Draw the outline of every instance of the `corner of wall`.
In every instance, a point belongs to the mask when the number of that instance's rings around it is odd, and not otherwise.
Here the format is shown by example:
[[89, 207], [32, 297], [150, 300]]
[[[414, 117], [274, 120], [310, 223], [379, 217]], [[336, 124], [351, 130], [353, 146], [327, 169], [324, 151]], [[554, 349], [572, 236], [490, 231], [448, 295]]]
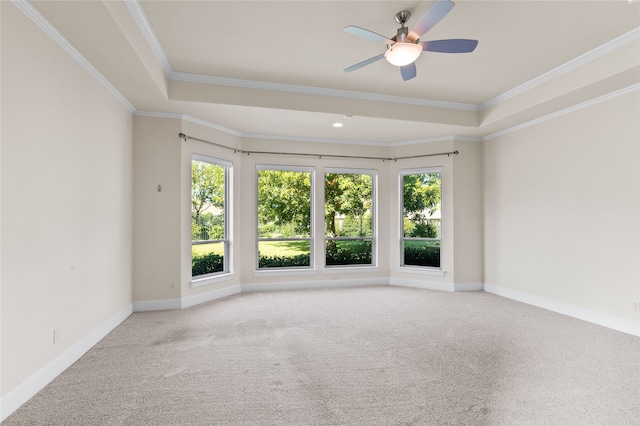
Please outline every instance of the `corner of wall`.
[[181, 185], [180, 140], [178, 136], [181, 130], [181, 123], [179, 119], [156, 117], [136, 116], [134, 126], [134, 226], [133, 299], [139, 308], [145, 306], [143, 301], [152, 301], [176, 299], [180, 293], [180, 203]]
[[484, 210], [483, 155], [483, 142], [465, 141], [454, 140], [454, 148], [460, 153], [453, 158], [454, 212], [453, 216], [454, 226], [454, 282], [458, 288], [471, 288], [475, 290], [480, 290], [484, 279]]

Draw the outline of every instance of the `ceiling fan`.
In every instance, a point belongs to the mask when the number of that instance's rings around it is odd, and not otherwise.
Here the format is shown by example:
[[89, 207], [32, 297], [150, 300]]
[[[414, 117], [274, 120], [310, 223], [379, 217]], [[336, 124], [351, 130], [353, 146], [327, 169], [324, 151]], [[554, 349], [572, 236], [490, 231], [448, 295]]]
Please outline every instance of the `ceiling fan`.
[[406, 81], [416, 77], [417, 72], [415, 62], [423, 51], [446, 53], [468, 53], [474, 51], [478, 43], [478, 40], [462, 39], [451, 39], [420, 42], [419, 38], [436, 25], [451, 11], [455, 4], [449, 0], [437, 0], [425, 10], [410, 30], [405, 25], [411, 16], [410, 12], [405, 10], [398, 12], [395, 16], [396, 21], [401, 24], [396, 35], [390, 38], [356, 26], [348, 26], [343, 29], [346, 33], [377, 42], [381, 42], [387, 44], [387, 50], [383, 53], [363, 61], [344, 69], [345, 72], [351, 72], [384, 58], [390, 63], [400, 67], [402, 79]]

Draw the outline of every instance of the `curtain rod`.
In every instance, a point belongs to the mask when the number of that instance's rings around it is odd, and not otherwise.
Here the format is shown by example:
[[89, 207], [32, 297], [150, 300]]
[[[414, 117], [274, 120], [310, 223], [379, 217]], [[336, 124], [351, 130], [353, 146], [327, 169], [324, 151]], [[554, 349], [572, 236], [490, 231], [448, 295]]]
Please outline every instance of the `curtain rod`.
[[179, 133], [179, 137], [185, 141], [192, 140], [209, 144], [226, 149], [231, 150], [235, 153], [247, 154], [282, 155], [299, 156], [316, 157], [320, 159], [324, 157], [329, 158], [366, 159], [372, 160], [395, 161], [406, 159], [419, 158], [425, 157], [458, 155], [459, 151], [455, 151], [439, 153], [418, 155], [399, 157], [383, 157], [361, 156], [342, 155], [332, 154], [320, 154], [298, 153], [277, 152], [267, 151], [257, 151], [243, 150], [230, 147], [210, 141], [190, 136], [183, 133]]

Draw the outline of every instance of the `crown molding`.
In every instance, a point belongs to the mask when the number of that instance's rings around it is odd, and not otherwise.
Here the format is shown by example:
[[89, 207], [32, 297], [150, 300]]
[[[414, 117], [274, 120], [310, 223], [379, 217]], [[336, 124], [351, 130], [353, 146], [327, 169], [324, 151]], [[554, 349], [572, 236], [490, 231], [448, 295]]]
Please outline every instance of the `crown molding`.
[[179, 72], [173, 72], [168, 76], [169, 80], [229, 87], [263, 90], [308, 95], [334, 97], [348, 99], [369, 101], [387, 103], [395, 103], [407, 105], [470, 111], [479, 111], [479, 105], [405, 97], [363, 92], [289, 84], [281, 83], [239, 79], [226, 77], [212, 76]]
[[137, 116], [158, 118], [177, 119], [182, 120], [190, 122], [222, 132], [228, 134], [239, 137], [243, 137], [243, 133], [210, 122], [179, 113], [159, 112], [139, 110], [135, 112], [136, 117]]
[[479, 138], [459, 136], [446, 136], [439, 138], [434, 138], [415, 141], [389, 143], [383, 142], [361, 141], [321, 138], [290, 136], [268, 134], [248, 133], [239, 132], [207, 121], [192, 117], [188, 115], [178, 113], [147, 111], [139, 110], [135, 112], [135, 116], [159, 118], [184, 120], [232, 135], [246, 139], [258, 139], [299, 142], [312, 143], [318, 143], [348, 145], [377, 146], [385, 147], [407, 145], [425, 143], [430, 142], [456, 140], [483, 141]]
[[135, 112], [135, 107], [106, 79], [85, 57], [66, 40], [58, 30], [53, 27], [27, 0], [11, 0], [12, 3], [30, 19], [48, 36], [83, 68], [98, 82], [105, 88], [126, 108], [131, 112]]
[[632, 85], [598, 97], [594, 98], [572, 106], [546, 115], [512, 127], [484, 136], [481, 140], [486, 141], [541, 123], [558, 117], [614, 98], [635, 91], [640, 90], [640, 82]]
[[261, 139], [267, 140], [290, 141], [294, 142], [317, 143], [348, 145], [376, 146], [387, 147], [391, 146], [387, 143], [383, 142], [345, 140], [324, 138], [302, 137], [296, 136], [287, 136], [249, 133], [247, 134], [242, 134], [242, 138]]
[[497, 96], [479, 105], [480, 110], [484, 110], [488, 108], [496, 105], [545, 83], [566, 73], [576, 69], [594, 60], [612, 52], [640, 39], [640, 26], [606, 43], [559, 66]]
[[142, 8], [141, 3], [137, 0], [125, 0], [125, 3], [147, 42], [154, 55], [159, 63], [162, 70], [167, 77], [173, 73], [173, 70], [164, 51], [161, 46]]
[[393, 142], [387, 145], [394, 147], [401, 146], [416, 145], [426, 143], [440, 142], [449, 141], [461, 141], [478, 142], [482, 142], [484, 138], [478, 137], [465, 136], [451, 135], [446, 136], [437, 137], [414, 140]]
[[163, 112], [149, 111], [142, 110], [138, 110], [134, 112], [136, 116], [159, 118], [178, 119], [182, 119], [184, 115], [180, 113]]
[[135, 115], [140, 116], [175, 119], [180, 119], [207, 127], [242, 138], [317, 143], [371, 146], [394, 147], [414, 145], [437, 142], [452, 141], [484, 142], [558, 117], [635, 91], [640, 90], [640, 82], [615, 91], [580, 103], [572, 106], [502, 130], [481, 137], [450, 135], [416, 140], [400, 141], [386, 143], [382, 142], [360, 141], [288, 136], [266, 134], [244, 133], [240, 132], [203, 120], [186, 115], [177, 113], [142, 111], [136, 111]]
[[225, 127], [220, 125], [186, 115], [182, 115], [183, 120], [219, 131], [225, 133], [235, 136], [239, 137], [243, 137], [243, 133]]
[[464, 136], [459, 136], [457, 135], [453, 137], [454, 142], [455, 141], [459, 141], [476, 142], [481, 142], [483, 141], [482, 137]]

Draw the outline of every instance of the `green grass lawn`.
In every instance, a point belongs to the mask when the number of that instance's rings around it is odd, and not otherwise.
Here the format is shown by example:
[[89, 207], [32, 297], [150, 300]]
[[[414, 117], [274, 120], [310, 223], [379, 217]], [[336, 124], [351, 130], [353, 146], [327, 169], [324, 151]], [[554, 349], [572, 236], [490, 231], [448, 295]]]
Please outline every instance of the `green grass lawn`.
[[[285, 257], [308, 253], [310, 252], [310, 245], [308, 241], [285, 241], [269, 242], [261, 241], [259, 244], [260, 254], [267, 257], [280, 256]], [[224, 247], [223, 243], [213, 243], [211, 244], [206, 244], [192, 245], [192, 257], [201, 256], [210, 253], [215, 253], [223, 256]]]
[[285, 241], [269, 242], [261, 241], [259, 244], [259, 252], [261, 256], [268, 257], [278, 256], [283, 257], [290, 257], [302, 254], [308, 254], [310, 251], [310, 243], [307, 241]]
[[404, 246], [406, 248], [421, 248], [426, 246], [429, 247], [440, 247], [440, 243], [437, 241], [426, 241], [406, 240]]
[[206, 244], [192, 245], [192, 257], [200, 256], [211, 253], [215, 253], [220, 255], [224, 255], [224, 243], [213, 243], [211, 244]]
[[[269, 242], [261, 241], [259, 246], [261, 256], [273, 257], [274, 256], [293, 256], [301, 254], [309, 253], [310, 249], [309, 241], [287, 241]], [[212, 253], [223, 255], [223, 243], [215, 243], [211, 244], [192, 245], [192, 256], [197, 256]], [[426, 246], [439, 246], [439, 242], [435, 241], [405, 241], [405, 248], [420, 248]], [[360, 243], [361, 242], [341, 241], [340, 244], [345, 245]]]

